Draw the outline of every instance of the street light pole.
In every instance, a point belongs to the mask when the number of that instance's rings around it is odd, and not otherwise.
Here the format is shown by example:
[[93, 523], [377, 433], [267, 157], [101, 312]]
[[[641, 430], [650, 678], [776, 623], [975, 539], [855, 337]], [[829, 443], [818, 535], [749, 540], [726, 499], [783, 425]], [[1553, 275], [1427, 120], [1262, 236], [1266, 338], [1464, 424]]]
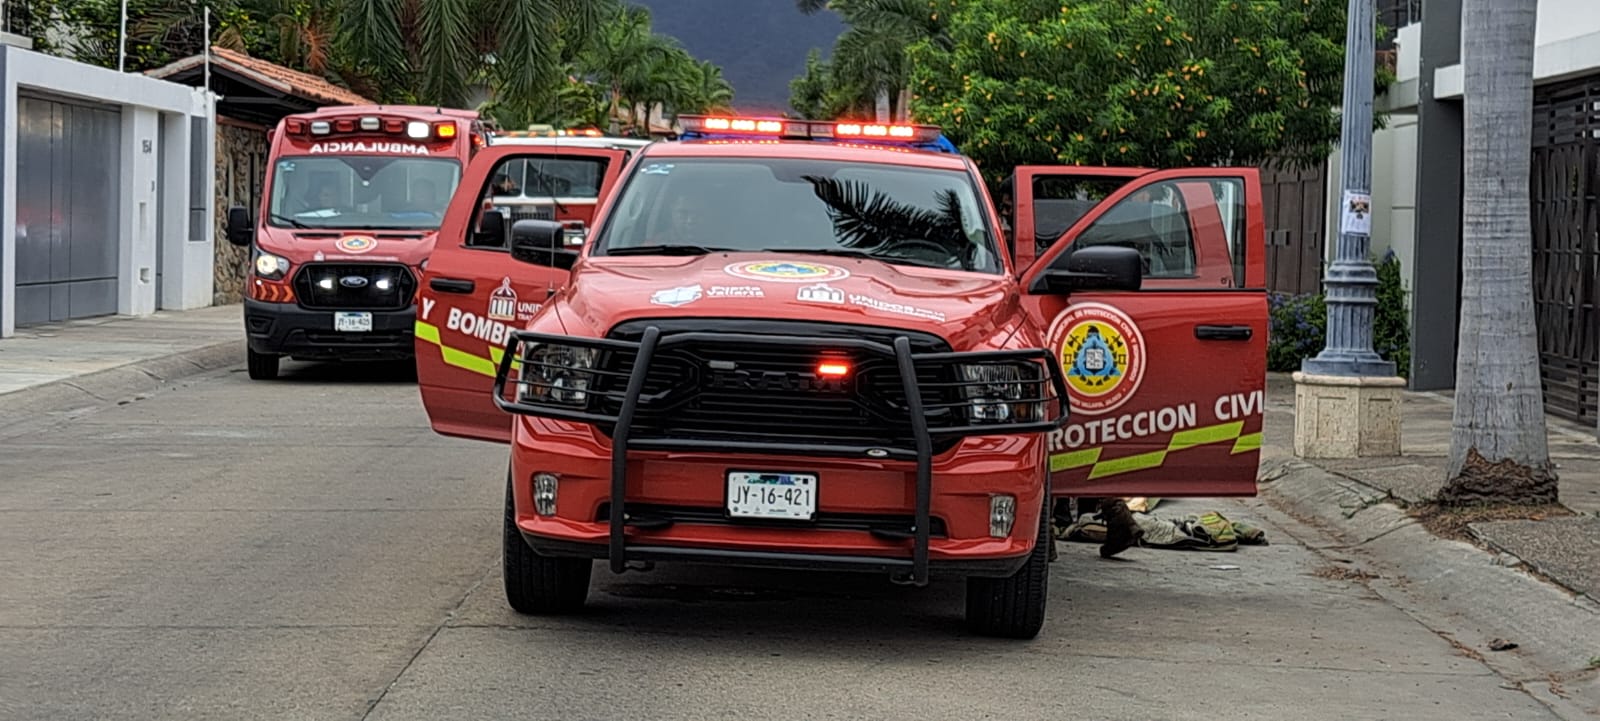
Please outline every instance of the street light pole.
[[1375, 267], [1369, 259], [1371, 228], [1371, 182], [1375, 53], [1375, 0], [1349, 0], [1348, 12], [1341, 142], [1342, 201], [1339, 208], [1340, 230], [1335, 257], [1324, 278], [1326, 313], [1325, 347], [1316, 357], [1301, 361], [1304, 373], [1328, 376], [1362, 376], [1395, 377], [1395, 363], [1385, 360], [1374, 351], [1373, 334], [1378, 281]]

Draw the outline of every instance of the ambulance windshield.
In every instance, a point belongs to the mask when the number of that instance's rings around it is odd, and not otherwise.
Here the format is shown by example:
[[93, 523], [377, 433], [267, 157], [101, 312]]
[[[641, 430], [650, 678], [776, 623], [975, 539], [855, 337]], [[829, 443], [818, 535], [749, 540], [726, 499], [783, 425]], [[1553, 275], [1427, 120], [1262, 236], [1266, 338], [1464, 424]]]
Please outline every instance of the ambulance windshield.
[[400, 229], [433, 230], [439, 227], [442, 217], [460, 179], [461, 169], [457, 160], [437, 158], [400, 158], [380, 156], [298, 156], [280, 158], [274, 169], [267, 222], [275, 227], [351, 229]]
[[623, 189], [596, 243], [596, 255], [635, 255], [689, 248], [861, 255], [891, 263], [991, 273], [1004, 272], [991, 229], [970, 176], [961, 171], [873, 163], [782, 158], [673, 158], [644, 161]]

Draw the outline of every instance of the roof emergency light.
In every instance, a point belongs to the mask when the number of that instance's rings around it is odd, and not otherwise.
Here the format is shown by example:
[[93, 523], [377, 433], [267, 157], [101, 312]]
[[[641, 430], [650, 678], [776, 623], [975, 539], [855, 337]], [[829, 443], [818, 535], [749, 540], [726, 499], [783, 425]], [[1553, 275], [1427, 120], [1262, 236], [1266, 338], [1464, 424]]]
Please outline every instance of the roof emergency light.
[[414, 139], [425, 139], [429, 137], [430, 133], [430, 128], [428, 123], [423, 121], [412, 121], [407, 124], [406, 131], [407, 137]]
[[360, 126], [362, 130], [371, 131], [378, 131], [381, 127], [381, 120], [377, 117], [370, 117], [363, 117], [360, 122]]
[[751, 118], [693, 115], [680, 115], [679, 122], [685, 135], [736, 135], [796, 139], [877, 139], [913, 143], [934, 143], [941, 137], [941, 128], [930, 125], [866, 123], [850, 121], [811, 121], [774, 118]]
[[328, 135], [331, 131], [331, 126], [329, 122], [325, 121], [313, 121], [310, 125], [310, 132], [314, 135]]

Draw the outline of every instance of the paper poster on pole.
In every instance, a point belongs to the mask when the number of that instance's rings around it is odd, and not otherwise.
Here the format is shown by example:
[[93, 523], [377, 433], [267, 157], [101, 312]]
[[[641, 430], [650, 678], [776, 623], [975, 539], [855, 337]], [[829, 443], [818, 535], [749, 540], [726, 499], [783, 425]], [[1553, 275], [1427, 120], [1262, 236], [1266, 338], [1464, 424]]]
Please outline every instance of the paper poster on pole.
[[1346, 234], [1365, 235], [1371, 235], [1371, 201], [1370, 194], [1345, 191], [1343, 206], [1341, 232]]

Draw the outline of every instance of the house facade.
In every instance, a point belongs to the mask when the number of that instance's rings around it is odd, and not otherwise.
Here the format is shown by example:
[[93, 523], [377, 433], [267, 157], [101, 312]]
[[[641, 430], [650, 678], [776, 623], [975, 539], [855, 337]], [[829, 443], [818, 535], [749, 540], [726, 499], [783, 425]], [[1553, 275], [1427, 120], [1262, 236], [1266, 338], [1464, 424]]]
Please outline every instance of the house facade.
[[[1534, 293], [1546, 407], [1553, 414], [1594, 426], [1600, 418], [1600, 207], [1600, 15], [1593, 0], [1539, 0], [1535, 52], [1531, 189]], [[1459, 296], [1463, 74], [1461, 42], [1461, 0], [1388, 0], [1381, 2], [1399, 22], [1393, 48], [1397, 83], [1377, 99], [1377, 108], [1388, 113], [1388, 127], [1373, 134], [1373, 250], [1380, 255], [1391, 248], [1400, 259], [1405, 276], [1413, 331], [1412, 388], [1430, 390], [1453, 388]], [[1334, 237], [1340, 162], [1336, 154], [1329, 164], [1324, 237]]]
[[212, 175], [215, 96], [201, 89], [125, 73], [33, 51], [24, 37], [8, 33], [0, 47], [0, 270], [0, 340], [30, 326], [110, 315], [147, 315], [159, 309], [187, 309], [211, 305], [214, 249]]

